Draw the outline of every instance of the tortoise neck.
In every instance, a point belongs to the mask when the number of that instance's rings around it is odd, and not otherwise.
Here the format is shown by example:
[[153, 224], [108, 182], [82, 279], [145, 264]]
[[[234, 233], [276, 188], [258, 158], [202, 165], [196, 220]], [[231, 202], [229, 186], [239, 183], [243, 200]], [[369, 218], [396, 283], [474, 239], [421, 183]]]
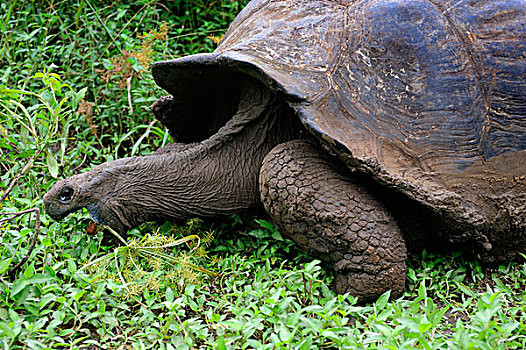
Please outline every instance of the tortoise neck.
[[127, 172], [116, 187], [116, 193], [124, 193], [118, 201], [127, 205], [121, 205], [121, 210], [128, 211], [117, 215], [130, 221], [126, 226], [134, 227], [142, 222], [157, 219], [184, 219], [192, 217], [213, 217], [232, 214], [256, 207], [260, 204], [258, 185], [259, 171], [264, 157], [272, 148], [278, 144], [298, 137], [301, 129], [300, 124], [289, 108], [269, 93], [256, 96], [247, 104], [241, 103], [238, 112], [230, 121], [215, 134], [202, 142], [193, 144], [172, 144], [134, 162], [136, 170]]

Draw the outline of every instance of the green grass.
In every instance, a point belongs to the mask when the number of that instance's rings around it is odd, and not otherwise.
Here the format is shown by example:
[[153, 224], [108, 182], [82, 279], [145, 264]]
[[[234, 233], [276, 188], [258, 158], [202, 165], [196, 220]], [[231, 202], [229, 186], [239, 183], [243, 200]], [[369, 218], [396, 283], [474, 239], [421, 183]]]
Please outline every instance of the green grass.
[[[370, 305], [358, 305], [353, 297], [335, 295], [329, 288], [332, 278], [324, 265], [297, 249], [266, 222], [266, 229], [250, 231], [235, 217], [209, 224], [190, 221], [186, 226], [146, 225], [130, 232], [126, 248], [107, 230], [88, 234], [90, 220], [86, 212], [75, 213], [58, 224], [41, 211], [38, 226], [35, 211], [15, 216], [0, 215], [0, 236], [0, 348], [9, 349], [118, 349], [182, 349], [186, 348], [237, 349], [317, 349], [359, 348], [378, 349], [520, 349], [526, 347], [526, 264], [511, 262], [504, 266], [483, 269], [476, 259], [469, 259], [456, 252], [443, 255], [410, 254], [406, 291], [400, 299], [390, 301], [387, 293]], [[15, 184], [0, 205], [1, 213], [16, 213], [42, 207], [42, 196], [56, 180], [117, 157], [149, 153], [171, 141], [163, 127], [152, 119], [147, 107], [164, 92], [157, 88], [145, 67], [149, 62], [214, 50], [215, 44], [208, 36], [220, 36], [245, 3], [236, 1], [108, 2], [78, 0], [67, 2], [16, 0], [0, 3], [0, 195]], [[36, 231], [36, 241], [28, 260], [13, 274], [9, 274], [28, 252]], [[156, 254], [167, 254], [176, 260], [153, 258]]]

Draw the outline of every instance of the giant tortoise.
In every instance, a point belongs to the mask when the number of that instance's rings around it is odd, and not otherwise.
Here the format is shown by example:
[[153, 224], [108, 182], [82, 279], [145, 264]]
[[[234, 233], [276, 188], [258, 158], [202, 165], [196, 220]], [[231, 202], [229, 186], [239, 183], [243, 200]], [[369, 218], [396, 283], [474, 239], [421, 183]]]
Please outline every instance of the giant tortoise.
[[151, 71], [156, 82], [171, 95], [160, 98], [152, 107], [155, 117], [169, 129], [176, 142], [147, 156], [119, 159], [98, 166], [89, 171], [58, 182], [44, 197], [46, 211], [56, 220], [85, 206], [95, 221], [124, 232], [146, 221], [220, 216], [249, 211], [262, 205], [283, 234], [311, 254], [329, 263], [335, 271], [334, 289], [339, 293], [349, 293], [366, 302], [391, 289], [393, 297], [401, 294], [404, 288], [407, 249], [460, 249], [478, 254], [483, 262], [494, 263], [515, 258], [526, 249], [526, 2], [522, 0], [345, 0], [334, 1], [296, 0], [254, 0], [237, 16], [214, 53], [200, 54], [154, 64]]

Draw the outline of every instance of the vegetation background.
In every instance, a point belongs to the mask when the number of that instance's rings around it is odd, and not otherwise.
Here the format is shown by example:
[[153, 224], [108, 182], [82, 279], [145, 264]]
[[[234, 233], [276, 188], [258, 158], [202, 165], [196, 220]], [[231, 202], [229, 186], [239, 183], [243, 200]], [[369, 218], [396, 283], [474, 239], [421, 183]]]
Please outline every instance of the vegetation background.
[[42, 211], [42, 196], [58, 178], [67, 177], [108, 160], [126, 156], [146, 154], [171, 141], [163, 127], [153, 119], [147, 107], [164, 93], [154, 85], [148, 69], [152, 61], [171, 59], [198, 52], [211, 52], [226, 28], [247, 1], [217, 0], [167, 1], [13, 0], [0, 3], [0, 244], [0, 349], [144, 349], [209, 349], [293, 349], [340, 348], [397, 349], [414, 348], [437, 349], [509, 349], [526, 347], [525, 296], [526, 264], [511, 262], [504, 266], [483, 269], [475, 258], [464, 258], [459, 251], [440, 256], [424, 252], [410, 255], [406, 291], [402, 298], [390, 301], [388, 292], [372, 304], [358, 306], [351, 296], [335, 295], [329, 288], [332, 277], [320, 262], [310, 258], [283, 239], [269, 222], [260, 221], [264, 229], [250, 231], [234, 217], [207, 225], [192, 219], [185, 225], [145, 225], [131, 232], [125, 244], [107, 230], [93, 227], [86, 212], [73, 214], [60, 223], [54, 222]]

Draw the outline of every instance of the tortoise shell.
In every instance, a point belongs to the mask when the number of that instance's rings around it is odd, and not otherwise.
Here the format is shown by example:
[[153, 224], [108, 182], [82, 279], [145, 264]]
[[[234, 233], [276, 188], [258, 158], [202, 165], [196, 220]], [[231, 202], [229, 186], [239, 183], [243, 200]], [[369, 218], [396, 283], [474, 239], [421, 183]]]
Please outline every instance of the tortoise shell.
[[308, 130], [347, 164], [368, 174], [379, 183], [401, 192], [432, 210], [462, 235], [464, 231], [480, 235], [482, 244], [491, 249], [492, 235], [526, 235], [526, 2], [522, 0], [391, 0], [345, 1], [254, 0], [239, 14], [214, 52], [153, 64], [152, 71], [156, 83], [173, 95], [185, 112], [171, 120], [162, 121], [185, 141], [201, 140], [216, 131], [225, 122], [209, 111], [197, 110], [207, 103], [212, 105], [237, 92], [233, 77], [251, 77], [260, 81], [277, 94], [292, 107]]

